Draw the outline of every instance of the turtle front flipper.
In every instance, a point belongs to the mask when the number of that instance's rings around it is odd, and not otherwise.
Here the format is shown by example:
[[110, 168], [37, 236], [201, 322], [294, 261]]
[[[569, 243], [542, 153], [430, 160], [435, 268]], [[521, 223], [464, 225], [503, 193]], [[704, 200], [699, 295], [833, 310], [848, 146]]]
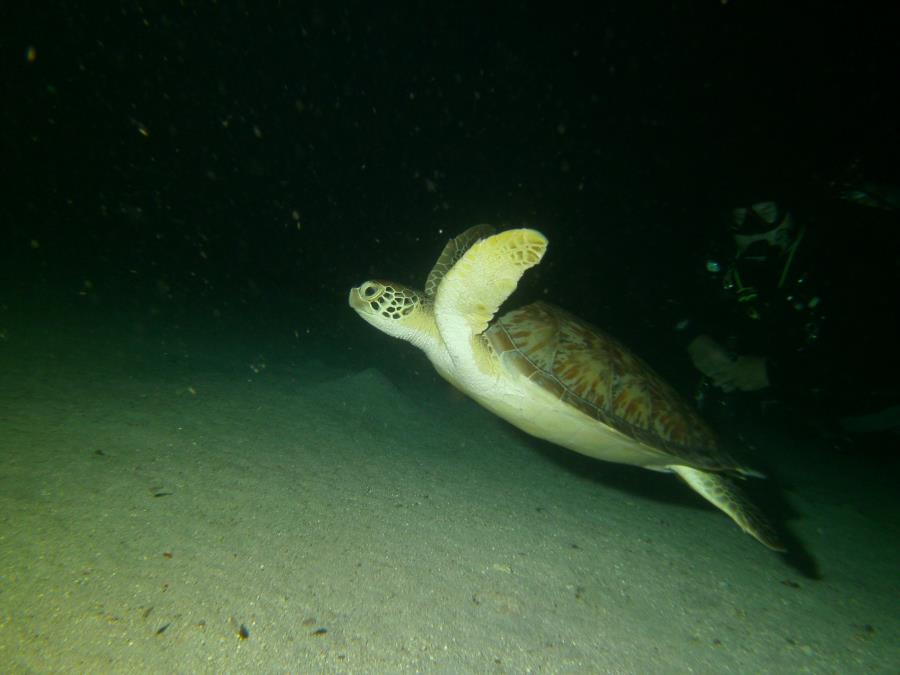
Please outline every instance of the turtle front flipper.
[[531, 229], [513, 229], [481, 240], [472, 245], [444, 276], [437, 289], [435, 300], [435, 315], [440, 330], [448, 346], [482, 333], [501, 305], [515, 289], [518, 282], [525, 271], [539, 263], [547, 247], [547, 239], [541, 233]]
[[784, 546], [765, 518], [754, 505], [750, 503], [737, 487], [726, 477], [720, 474], [680, 465], [673, 465], [669, 467], [676, 473], [692, 488], [711, 503], [723, 511], [744, 531], [772, 550], [782, 552], [786, 550]]
[[449, 240], [436, 263], [426, 279], [425, 296], [433, 298], [441, 282], [447, 273], [472, 245], [481, 239], [494, 235], [496, 229], [490, 225], [482, 224], [471, 227], [461, 234]]

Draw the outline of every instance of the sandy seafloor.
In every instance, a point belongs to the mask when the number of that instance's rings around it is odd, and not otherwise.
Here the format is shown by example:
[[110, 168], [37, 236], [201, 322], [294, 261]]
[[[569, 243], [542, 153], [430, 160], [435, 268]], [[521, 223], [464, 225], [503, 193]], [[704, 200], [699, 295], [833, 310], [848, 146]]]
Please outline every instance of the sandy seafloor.
[[837, 454], [769, 434], [753, 456], [773, 477], [749, 486], [788, 529], [793, 555], [781, 556], [761, 546], [671, 476], [589, 460], [530, 439], [438, 381], [418, 352], [380, 335], [342, 306], [333, 306], [312, 331], [250, 321], [224, 325], [200, 314], [173, 319], [84, 307], [24, 310], [6, 305], [0, 319], [0, 672], [295, 673], [895, 673], [900, 671], [900, 553], [895, 486], [897, 466]]

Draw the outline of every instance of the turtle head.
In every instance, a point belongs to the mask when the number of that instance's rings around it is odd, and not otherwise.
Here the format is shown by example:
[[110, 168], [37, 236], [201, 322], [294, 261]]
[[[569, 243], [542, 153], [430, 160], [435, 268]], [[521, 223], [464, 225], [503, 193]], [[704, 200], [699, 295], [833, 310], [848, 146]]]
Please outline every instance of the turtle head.
[[439, 338], [430, 301], [421, 293], [397, 283], [379, 280], [370, 280], [350, 290], [349, 304], [363, 319], [380, 330], [390, 335], [407, 341], [421, 348], [427, 352], [439, 342]]

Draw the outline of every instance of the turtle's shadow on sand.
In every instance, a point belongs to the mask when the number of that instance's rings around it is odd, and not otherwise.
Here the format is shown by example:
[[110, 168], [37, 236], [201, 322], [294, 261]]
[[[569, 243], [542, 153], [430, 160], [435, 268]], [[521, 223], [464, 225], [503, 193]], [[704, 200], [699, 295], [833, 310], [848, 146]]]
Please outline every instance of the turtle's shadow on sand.
[[[688, 508], [697, 508], [717, 512], [716, 508], [706, 502], [675, 475], [590, 458], [533, 438], [522, 433], [520, 437], [542, 456], [574, 475], [639, 497]], [[787, 548], [787, 552], [780, 555], [787, 565], [806, 578], [816, 580], [822, 578], [818, 563], [799, 539], [787, 528], [786, 522], [801, 517], [785, 498], [782, 486], [777, 478], [760, 480], [750, 479], [740, 482], [740, 487], [758, 508], [769, 518]], [[766, 476], [774, 476], [773, 466], [758, 466]]]

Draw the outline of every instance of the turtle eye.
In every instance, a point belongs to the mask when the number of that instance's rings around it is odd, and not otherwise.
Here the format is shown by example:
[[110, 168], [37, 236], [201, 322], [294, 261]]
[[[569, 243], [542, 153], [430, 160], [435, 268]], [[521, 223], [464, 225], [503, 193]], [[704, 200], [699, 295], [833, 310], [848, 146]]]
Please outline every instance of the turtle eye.
[[366, 282], [360, 289], [360, 293], [365, 300], [370, 300], [376, 297], [380, 293], [376, 285], [369, 282]]

